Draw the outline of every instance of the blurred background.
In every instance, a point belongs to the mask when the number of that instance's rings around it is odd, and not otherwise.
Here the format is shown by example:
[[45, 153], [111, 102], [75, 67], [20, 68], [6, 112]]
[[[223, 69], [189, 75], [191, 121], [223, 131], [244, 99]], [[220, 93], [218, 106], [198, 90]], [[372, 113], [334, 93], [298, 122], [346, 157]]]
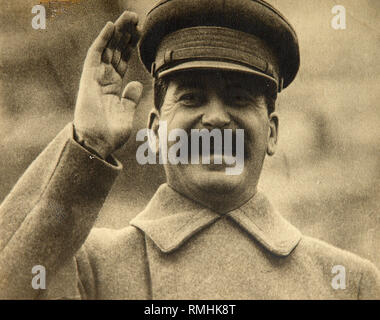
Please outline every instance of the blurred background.
[[[380, 269], [380, 113], [379, 109], [380, 87], [380, 1], [373, 0], [270, 0], [290, 21], [297, 31], [301, 48], [301, 69], [295, 82], [279, 95], [277, 107], [280, 117], [280, 136], [279, 149], [275, 156], [266, 161], [260, 185], [281, 213], [305, 234], [317, 237], [339, 247], [349, 250], [373, 261]], [[57, 10], [44, 1], [48, 13], [47, 30], [33, 30], [32, 25], [32, 6], [41, 3], [37, 0], [13, 0], [0, 2], [0, 200], [4, 199], [18, 179], [33, 160], [55, 136], [72, 118], [83, 63], [88, 47], [107, 21], [113, 21], [126, 9], [136, 11], [143, 22], [146, 11], [157, 1], [151, 0], [83, 0], [65, 1], [64, 10]], [[97, 221], [97, 226], [122, 228], [145, 206], [159, 185], [166, 180], [160, 166], [139, 166], [134, 158], [137, 144], [132, 137], [129, 143], [116, 154], [126, 168], [118, 178]], [[135, 132], [145, 126], [148, 112], [152, 106], [151, 81], [134, 52], [125, 81], [138, 80], [144, 83], [144, 97], [136, 115]], [[335, 30], [331, 27], [332, 7], [338, 4], [345, 6], [347, 15], [347, 30]]]

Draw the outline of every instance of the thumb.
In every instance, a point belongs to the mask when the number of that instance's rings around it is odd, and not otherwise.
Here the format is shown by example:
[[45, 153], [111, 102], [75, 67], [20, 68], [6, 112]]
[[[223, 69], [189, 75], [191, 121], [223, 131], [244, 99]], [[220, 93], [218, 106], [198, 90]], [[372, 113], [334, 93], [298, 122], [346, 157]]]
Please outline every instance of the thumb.
[[121, 97], [121, 101], [123, 105], [127, 110], [132, 109], [130, 108], [135, 109], [138, 104], [140, 101], [142, 94], [143, 90], [143, 86], [140, 82], [134, 81], [129, 83], [128, 83], [123, 92]]

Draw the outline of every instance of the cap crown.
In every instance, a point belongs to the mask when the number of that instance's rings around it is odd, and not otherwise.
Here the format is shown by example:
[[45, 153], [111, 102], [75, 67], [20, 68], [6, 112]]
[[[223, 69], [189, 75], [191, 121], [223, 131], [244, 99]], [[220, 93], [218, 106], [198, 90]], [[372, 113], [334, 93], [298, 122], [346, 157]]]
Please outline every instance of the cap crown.
[[200, 26], [213, 26], [229, 28], [250, 34], [264, 41], [272, 51], [277, 58], [282, 85], [285, 89], [294, 79], [298, 71], [300, 62], [298, 39], [294, 30], [288, 21], [275, 9], [267, 3], [261, 0], [162, 0], [157, 3], [148, 14], [143, 29], [142, 37], [139, 44], [139, 50], [140, 58], [146, 68], [150, 72], [155, 61], [158, 49], [164, 37], [178, 30], [188, 28]]

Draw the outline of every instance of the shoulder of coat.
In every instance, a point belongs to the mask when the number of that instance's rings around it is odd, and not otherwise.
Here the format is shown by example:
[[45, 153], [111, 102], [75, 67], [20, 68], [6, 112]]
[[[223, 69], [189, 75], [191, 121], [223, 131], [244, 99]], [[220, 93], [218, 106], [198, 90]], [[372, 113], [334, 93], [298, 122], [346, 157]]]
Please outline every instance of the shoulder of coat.
[[367, 259], [363, 258], [358, 255], [330, 244], [322, 240], [308, 236], [303, 235], [301, 240], [297, 248], [299, 254], [303, 255], [307, 255], [310, 259], [314, 260], [316, 264], [322, 264], [333, 267], [336, 266], [342, 266], [351, 270], [351, 271], [362, 272], [368, 269], [370, 265], [373, 265], [372, 262]]
[[90, 233], [85, 243], [86, 250], [104, 251], [115, 250], [121, 249], [119, 250], [135, 250], [139, 247], [144, 246], [144, 236], [141, 231], [136, 228], [132, 226], [129, 226], [121, 229], [99, 228], [93, 228]]

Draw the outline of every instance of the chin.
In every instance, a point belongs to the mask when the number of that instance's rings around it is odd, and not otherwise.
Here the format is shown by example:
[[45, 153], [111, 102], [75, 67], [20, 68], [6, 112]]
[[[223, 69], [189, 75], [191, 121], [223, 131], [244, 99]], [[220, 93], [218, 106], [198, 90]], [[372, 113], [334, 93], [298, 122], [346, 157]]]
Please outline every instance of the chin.
[[227, 175], [224, 170], [194, 170], [189, 178], [196, 187], [200, 190], [207, 192], [215, 193], [220, 194], [226, 194], [235, 192], [243, 182], [243, 174], [239, 175]]

